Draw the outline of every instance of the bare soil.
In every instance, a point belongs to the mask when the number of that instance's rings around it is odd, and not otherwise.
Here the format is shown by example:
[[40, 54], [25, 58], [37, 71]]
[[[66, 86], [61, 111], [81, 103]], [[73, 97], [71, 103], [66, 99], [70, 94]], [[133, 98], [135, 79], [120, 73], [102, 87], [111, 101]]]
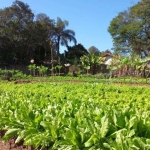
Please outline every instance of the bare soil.
[[19, 142], [20, 143], [15, 144], [15, 138], [16, 137], [12, 138], [6, 142], [4, 143], [3, 144], [2, 139], [3, 135], [4, 137], [5, 131], [1, 131], [0, 134], [0, 150], [38, 150], [40, 149], [36, 149], [30, 146], [25, 146], [23, 145], [23, 141]]
[[[150, 87], [150, 84], [142, 83], [128, 83], [116, 82], [112, 82], [112, 85], [124, 85], [133, 86], [144, 87], [142, 86]], [[42, 80], [44, 81], [40, 80], [41, 81], [33, 80], [18, 80], [14, 82], [14, 84], [18, 84], [31, 83], [46, 82], [48, 81]], [[64, 82], [74, 84], [80, 84], [86, 82], [84, 81], [73, 81], [70, 80], [66, 81], [61, 81]], [[60, 81], [53, 81], [56, 82], [62, 82]]]
[[138, 83], [121, 83], [117, 82], [119, 83], [112, 83], [112, 85], [122, 85], [123, 86], [124, 85], [138, 87], [149, 87], [150, 89], [150, 84]]

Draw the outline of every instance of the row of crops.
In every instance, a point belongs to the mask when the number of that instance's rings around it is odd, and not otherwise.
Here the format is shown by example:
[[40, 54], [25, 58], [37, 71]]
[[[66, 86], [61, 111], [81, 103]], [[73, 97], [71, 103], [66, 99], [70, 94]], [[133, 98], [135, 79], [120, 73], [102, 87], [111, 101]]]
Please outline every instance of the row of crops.
[[146, 150], [150, 149], [150, 95], [149, 96], [150, 89], [145, 87], [137, 87], [121, 86], [96, 83], [68, 84], [70, 83], [51, 83], [36, 83], [20, 84], [6, 83], [0, 84], [0, 130], [6, 130], [5, 136], [3, 136], [3, 140], [6, 141], [12, 137], [16, 137], [16, 143], [24, 139], [24, 145], [31, 145], [34, 147], [40, 147], [41, 149], [58, 150]]
[[[146, 77], [147, 78], [142, 78], [138, 76], [139, 77], [131, 76], [127, 76], [117, 77], [111, 78], [111, 74], [109, 73], [101, 73], [93, 75], [89, 74], [78, 74], [78, 77], [73, 77], [71, 73], [65, 76], [56, 76], [58, 75], [52, 76], [44, 76], [44, 72], [41, 72], [46, 70], [44, 66], [39, 67], [38, 65], [39, 72], [39, 76], [33, 76], [32, 77], [32, 72], [31, 75], [27, 75], [23, 73], [24, 72], [18, 70], [14, 70], [0, 69], [0, 81], [6, 80], [11, 81], [22, 80], [26, 80], [30, 81], [34, 80], [39, 81], [37, 80], [47, 81], [67, 81], [69, 80], [87, 82], [91, 82], [108, 83], [112, 82], [119, 83], [117, 82], [122, 83], [139, 84], [150, 84], [150, 79]], [[28, 67], [30, 68], [29, 70], [31, 71], [32, 65]], [[32, 66], [36, 67], [35, 64]], [[33, 74], [35, 74], [35, 70], [34, 72]], [[41, 69], [42, 71], [40, 71]]]

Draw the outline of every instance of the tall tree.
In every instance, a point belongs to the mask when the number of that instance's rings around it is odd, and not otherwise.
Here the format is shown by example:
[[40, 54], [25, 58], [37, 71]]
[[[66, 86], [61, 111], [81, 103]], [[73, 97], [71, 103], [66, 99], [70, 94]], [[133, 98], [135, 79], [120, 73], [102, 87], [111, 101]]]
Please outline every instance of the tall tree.
[[26, 64], [29, 63], [31, 58], [34, 58], [40, 62], [46, 59], [50, 60], [50, 45], [49, 43], [52, 38], [54, 34], [54, 20], [50, 19], [46, 14], [42, 14], [42, 13], [38, 14], [34, 20], [34, 15], [32, 11], [28, 5], [18, 0], [15, 0], [11, 6], [0, 10], [0, 17], [1, 15], [0, 24], [0, 29], [1, 27], [0, 34], [0, 56], [1, 62], [13, 63], [14, 61], [18, 63]]
[[142, 1], [136, 4], [135, 6], [131, 7], [131, 13], [134, 17], [136, 19], [136, 23], [139, 25], [139, 29], [140, 33], [138, 37], [138, 38], [140, 45], [140, 49], [144, 52], [146, 56], [149, 55], [150, 57], [150, 16], [149, 18], [150, 14], [150, 0], [142, 0]]
[[63, 22], [58, 16], [55, 27], [55, 37], [57, 41], [57, 55], [58, 55], [61, 53], [59, 52], [60, 48], [60, 44], [65, 46], [68, 47], [68, 41], [71, 42], [72, 42], [76, 45], [77, 42], [75, 36], [75, 32], [73, 30], [67, 29], [66, 28], [68, 25], [69, 24], [68, 21], [64, 20]]
[[[36, 16], [34, 19], [34, 15], [28, 4], [23, 3], [19, 0], [15, 0], [11, 6], [3, 9], [0, 9], [0, 61], [3, 62], [11, 63], [15, 62], [23, 64], [27, 64], [29, 63], [31, 58], [35, 58], [39, 62], [44, 60], [49, 61], [51, 60], [52, 51], [54, 56], [53, 58], [58, 55], [59, 55], [59, 48], [60, 44], [64, 45], [68, 47], [68, 42], [74, 42], [74, 44], [76, 44], [75, 33], [73, 30], [65, 29], [68, 25], [68, 21], [63, 21], [59, 18], [55, 21], [51, 19], [45, 14], [41, 13]], [[52, 44], [49, 43], [54, 43]]]
[[91, 54], [100, 55], [100, 51], [98, 50], [99, 49], [94, 46], [91, 46], [88, 50], [89, 53]]
[[146, 54], [147, 51], [149, 51], [150, 35], [150, 26], [149, 21], [150, 21], [149, 17], [150, 13], [150, 0], [142, 0], [142, 1], [133, 6], [126, 11], [122, 12], [119, 13], [118, 16], [113, 19], [110, 23], [108, 30], [112, 37], [114, 42], [114, 44], [116, 47], [120, 47], [121, 49], [132, 50], [132, 52], [134, 52], [140, 55], [141, 55], [143, 51]]
[[50, 49], [51, 49], [50, 41], [54, 39], [51, 38], [53, 38], [54, 30], [54, 20], [50, 19], [46, 14], [42, 13], [41, 13], [36, 16], [36, 19], [33, 25], [34, 25], [33, 33], [34, 32], [33, 40], [35, 44], [35, 48], [33, 52], [33, 57], [37, 63], [41, 63], [45, 60], [46, 61], [50, 61], [51, 59], [51, 53]]
[[131, 44], [132, 42], [132, 38], [133, 40], [135, 36], [136, 38], [136, 30], [135, 32], [133, 28], [132, 30], [131, 24], [133, 20], [133, 19], [130, 15], [130, 10], [122, 12], [120, 12], [117, 17], [115, 17], [110, 23], [110, 27], [109, 25], [108, 31], [111, 35], [113, 39], [115, 47], [118, 48], [118, 47], [122, 49], [131, 49], [129, 48], [133, 46]]
[[82, 44], [78, 44], [73, 46], [71, 47], [72, 46], [68, 46], [68, 50], [67, 51], [66, 50], [64, 54], [65, 56], [65, 61], [68, 63], [74, 64], [76, 60], [76, 63], [79, 63], [80, 61], [80, 57], [84, 55], [87, 55], [88, 53], [88, 52], [84, 47]]
[[[27, 61], [26, 58], [27, 55], [29, 55], [29, 51], [31, 47], [31, 35], [30, 30], [32, 30], [32, 26], [34, 15], [28, 5], [18, 0], [14, 1], [12, 5], [13, 6], [0, 10], [1, 21], [0, 19], [0, 27], [1, 29], [0, 36], [1, 50], [4, 52], [1, 54], [6, 54], [6, 52], [10, 52], [6, 55], [11, 54], [7, 57], [9, 58], [9, 63], [12, 59], [13, 62], [13, 58], [19, 62], [23, 62]], [[11, 49], [9, 48], [10, 46], [11, 48]]]

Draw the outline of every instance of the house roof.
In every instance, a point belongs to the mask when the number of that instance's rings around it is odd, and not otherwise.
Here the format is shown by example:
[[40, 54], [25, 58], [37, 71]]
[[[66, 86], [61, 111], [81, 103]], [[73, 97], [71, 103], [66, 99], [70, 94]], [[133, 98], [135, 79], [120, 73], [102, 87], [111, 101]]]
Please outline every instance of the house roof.
[[110, 56], [113, 57], [113, 54], [109, 53], [105, 53], [101, 55], [103, 56], [102, 57]]

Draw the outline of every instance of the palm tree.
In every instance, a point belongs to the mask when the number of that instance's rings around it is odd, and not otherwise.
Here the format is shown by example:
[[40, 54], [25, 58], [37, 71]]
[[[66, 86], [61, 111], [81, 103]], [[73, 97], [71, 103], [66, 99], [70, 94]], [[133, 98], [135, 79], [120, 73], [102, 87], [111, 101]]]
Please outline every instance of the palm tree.
[[68, 47], [68, 41], [71, 42], [72, 42], [76, 45], [77, 42], [75, 38], [75, 33], [74, 31], [69, 29], [65, 29], [68, 24], [69, 24], [68, 21], [64, 20], [63, 22], [58, 16], [55, 28], [55, 35], [57, 42], [57, 55], [61, 54], [60, 53], [59, 51], [60, 47], [60, 43], [63, 47], [64, 46]]

